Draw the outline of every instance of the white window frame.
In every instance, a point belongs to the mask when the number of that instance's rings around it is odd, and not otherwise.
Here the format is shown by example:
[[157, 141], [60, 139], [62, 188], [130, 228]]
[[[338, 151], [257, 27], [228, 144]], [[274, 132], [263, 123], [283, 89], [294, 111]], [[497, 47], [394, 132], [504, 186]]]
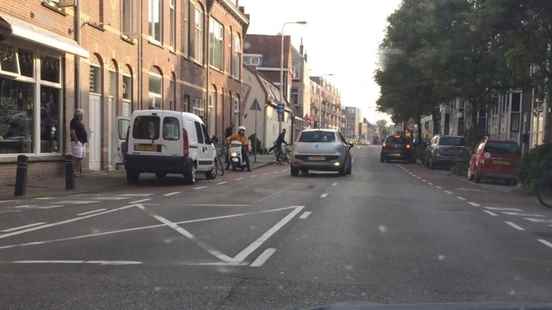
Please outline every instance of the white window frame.
[[209, 21], [209, 46], [210, 50], [209, 65], [219, 70], [224, 71], [225, 60], [224, 57], [225, 56], [224, 49], [225, 51], [224, 40], [225, 30], [223, 24], [216, 19], [211, 17]]
[[[155, 43], [162, 44], [163, 38], [163, 0], [148, 0], [148, 24], [151, 29], [148, 34], [149, 36], [149, 40]], [[153, 19], [154, 18], [153, 14], [156, 2], [158, 5], [159, 22], [160, 26], [159, 33], [155, 33], [155, 23]]]
[[150, 70], [148, 77], [148, 83], [150, 83], [150, 79], [152, 76], [160, 79], [160, 93], [153, 92], [151, 91], [151, 87], [152, 86], [148, 85], [148, 95], [150, 99], [151, 102], [159, 102], [159, 104], [157, 105], [152, 106], [153, 108], [158, 109], [163, 109], [163, 93], [162, 95], [163, 89], [163, 76], [157, 72], [151, 71]]
[[[46, 52], [34, 46], [28, 46], [24, 43], [19, 46], [8, 46], [16, 49], [17, 75], [9, 71], [0, 71], [0, 76], [4, 76], [19, 82], [30, 83], [34, 83], [33, 118], [33, 153], [20, 153], [0, 154], [0, 158], [9, 159], [15, 158], [19, 155], [25, 155], [31, 157], [37, 157], [58, 156], [64, 153], [65, 129], [64, 118], [65, 106], [63, 91], [64, 86], [63, 57], [55, 54]], [[41, 105], [41, 86], [45, 86], [58, 89], [60, 90], [59, 101], [59, 128], [57, 128], [59, 136], [59, 152], [41, 152], [41, 113], [40, 109]], [[59, 59], [59, 82], [52, 82], [41, 79], [41, 61], [42, 57], [51, 57]], [[18, 49], [24, 49], [32, 52], [33, 60], [33, 78], [21, 75]]]
[[238, 33], [234, 33], [232, 36], [232, 57], [231, 72], [231, 76], [239, 80], [241, 78], [242, 64], [242, 54], [243, 56], [242, 49], [242, 40]]
[[[130, 39], [131, 38], [135, 35], [134, 32], [135, 29], [134, 24], [134, 0], [121, 0], [121, 34], [126, 37]], [[128, 25], [129, 29], [125, 29], [125, 17], [128, 18]]]
[[176, 4], [176, 0], [169, 0], [169, 11], [170, 33], [170, 39], [169, 37], [170, 45], [171, 48], [174, 52], [177, 48], [177, 23]]
[[[129, 92], [130, 97], [125, 99], [124, 95], [124, 91], [121, 95], [121, 100], [124, 106], [125, 104], [129, 106], [129, 112], [130, 114], [133, 110], [133, 87], [134, 89], [133, 81], [134, 83], [132, 74], [128, 73], [123, 73], [122, 76], [122, 85], [125, 85], [125, 78], [128, 78], [130, 81], [130, 94]], [[123, 109], [122, 113], [125, 110]]]
[[[190, 32], [193, 34], [192, 45], [191, 49], [192, 51], [191, 56], [194, 60], [203, 65], [204, 63], [204, 44], [205, 46], [204, 32], [205, 28], [204, 23], [204, 18], [205, 14], [201, 6], [194, 2], [191, 2], [193, 14], [193, 18], [190, 18], [190, 22], [194, 24], [190, 27], [193, 31]], [[201, 19], [198, 23], [198, 17], [201, 17]]]

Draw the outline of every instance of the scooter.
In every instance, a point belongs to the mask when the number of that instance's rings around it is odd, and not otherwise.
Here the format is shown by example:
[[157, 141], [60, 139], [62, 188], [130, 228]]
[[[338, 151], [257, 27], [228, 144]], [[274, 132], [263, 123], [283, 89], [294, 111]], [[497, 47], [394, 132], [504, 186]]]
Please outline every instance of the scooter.
[[229, 149], [230, 159], [233, 171], [234, 170], [240, 169], [243, 171], [247, 166], [244, 156], [243, 151], [243, 144], [239, 141], [231, 141]]

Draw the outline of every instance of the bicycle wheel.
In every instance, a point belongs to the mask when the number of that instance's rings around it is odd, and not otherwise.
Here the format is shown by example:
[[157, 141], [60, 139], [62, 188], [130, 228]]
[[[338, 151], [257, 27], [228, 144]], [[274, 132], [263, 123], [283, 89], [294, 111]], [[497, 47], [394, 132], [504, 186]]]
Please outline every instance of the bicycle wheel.
[[550, 208], [552, 208], [552, 176], [548, 176], [543, 178], [538, 182], [537, 187], [537, 196], [540, 203], [544, 206]]
[[222, 157], [217, 157], [216, 160], [215, 167], [217, 171], [217, 175], [224, 176], [225, 171], [224, 166], [224, 164], [221, 158]]

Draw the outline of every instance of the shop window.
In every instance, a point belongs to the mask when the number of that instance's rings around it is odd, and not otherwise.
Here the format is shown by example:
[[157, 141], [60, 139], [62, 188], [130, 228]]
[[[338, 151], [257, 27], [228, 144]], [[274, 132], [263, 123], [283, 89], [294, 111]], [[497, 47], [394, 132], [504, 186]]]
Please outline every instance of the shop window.
[[202, 104], [202, 100], [199, 98], [193, 98], [191, 101], [191, 105], [192, 107], [191, 112], [195, 114], [204, 120], [205, 112]]
[[34, 66], [33, 55], [31, 51], [20, 49], [18, 54], [19, 64], [20, 71], [21, 75], [32, 78], [34, 75]]
[[60, 62], [59, 58], [51, 57], [43, 57], [41, 60], [41, 80], [46, 81], [57, 83], [61, 82], [60, 81]]
[[34, 153], [34, 141], [33, 137], [34, 119], [34, 85], [30, 83], [21, 82], [5, 78], [0, 76], [0, 154]]
[[61, 142], [60, 129], [60, 95], [61, 89], [45, 86], [41, 86], [40, 107], [40, 125], [41, 153], [56, 153], [60, 151]]
[[0, 70], [5, 72], [17, 74], [19, 73], [17, 61], [17, 56], [16, 49], [12, 47], [4, 46], [0, 46]]

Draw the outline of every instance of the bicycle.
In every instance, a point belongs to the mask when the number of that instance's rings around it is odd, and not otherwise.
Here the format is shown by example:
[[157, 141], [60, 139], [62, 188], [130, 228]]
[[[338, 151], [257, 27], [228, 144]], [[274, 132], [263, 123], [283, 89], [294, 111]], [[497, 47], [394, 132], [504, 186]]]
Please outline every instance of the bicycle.
[[221, 175], [219, 176], [224, 176], [225, 172], [224, 162], [227, 157], [226, 146], [224, 145], [216, 145], [215, 148], [216, 148], [215, 167], [215, 177]]

